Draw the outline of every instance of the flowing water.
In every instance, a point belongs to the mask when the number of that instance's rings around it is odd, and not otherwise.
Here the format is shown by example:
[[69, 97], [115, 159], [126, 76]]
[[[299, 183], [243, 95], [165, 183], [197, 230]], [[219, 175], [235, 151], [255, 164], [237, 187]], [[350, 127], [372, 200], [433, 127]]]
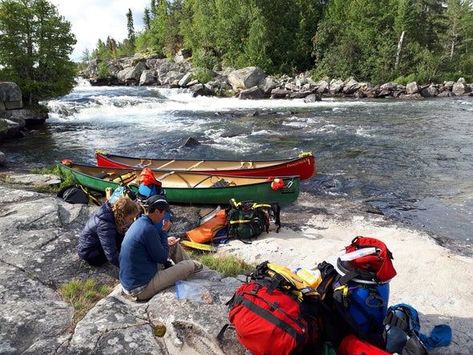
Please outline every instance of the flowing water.
[[[327, 199], [331, 196], [345, 197], [361, 204], [369, 209], [434, 234], [448, 245], [463, 248], [468, 255], [472, 250], [471, 231], [473, 227], [473, 97], [451, 98], [415, 101], [327, 99], [321, 102], [307, 104], [300, 100], [254, 100], [242, 101], [234, 98], [194, 97], [186, 90], [136, 87], [91, 87], [83, 84], [76, 87], [70, 95], [48, 102], [51, 113], [46, 127], [19, 141], [4, 144], [1, 149], [6, 152], [11, 164], [18, 166], [45, 166], [65, 158], [71, 158], [77, 162], [94, 163], [94, 150], [99, 149], [122, 155], [179, 158], [271, 159], [296, 156], [300, 151], [312, 151], [317, 159], [319, 175], [301, 185], [303, 190]], [[180, 147], [188, 137], [194, 137], [203, 144], [190, 148]]]

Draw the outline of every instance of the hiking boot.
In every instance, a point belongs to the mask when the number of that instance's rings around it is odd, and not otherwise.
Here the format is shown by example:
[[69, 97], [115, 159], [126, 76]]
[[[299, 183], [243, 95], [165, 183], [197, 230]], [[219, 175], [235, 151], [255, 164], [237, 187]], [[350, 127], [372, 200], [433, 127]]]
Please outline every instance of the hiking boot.
[[200, 272], [203, 268], [203, 264], [198, 261], [194, 261], [196, 260], [192, 261], [194, 262], [194, 273]]

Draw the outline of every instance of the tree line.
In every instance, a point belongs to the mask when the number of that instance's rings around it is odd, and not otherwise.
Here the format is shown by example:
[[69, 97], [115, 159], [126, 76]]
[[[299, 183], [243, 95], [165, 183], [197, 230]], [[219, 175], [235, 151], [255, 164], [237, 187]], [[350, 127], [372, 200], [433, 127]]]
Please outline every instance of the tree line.
[[152, 0], [144, 12], [144, 29], [137, 33], [134, 29], [132, 12], [127, 13], [128, 38], [119, 44], [109, 37], [106, 42], [100, 41], [90, 57], [102, 59], [116, 58], [125, 55], [132, 55], [137, 52], [172, 57], [179, 49], [186, 48], [192, 50], [194, 65], [214, 69], [222, 66], [241, 67], [258, 65], [270, 74], [290, 74], [310, 70], [315, 78], [328, 77], [346, 78], [350, 76], [375, 83], [393, 80], [404, 82], [415, 80], [422, 82], [454, 80], [463, 75], [469, 80], [473, 80], [473, 0], [240, 0]]

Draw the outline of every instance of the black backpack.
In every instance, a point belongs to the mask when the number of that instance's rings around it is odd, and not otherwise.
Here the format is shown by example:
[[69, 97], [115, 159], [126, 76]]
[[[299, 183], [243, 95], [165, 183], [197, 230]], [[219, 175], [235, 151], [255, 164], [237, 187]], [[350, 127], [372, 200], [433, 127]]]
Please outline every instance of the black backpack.
[[101, 205], [97, 198], [90, 193], [83, 187], [80, 185], [72, 185], [74, 186], [69, 186], [62, 189], [57, 193], [57, 197], [62, 198], [66, 202], [73, 204], [89, 204], [89, 201], [99, 206]]
[[274, 219], [277, 228], [276, 232], [279, 232], [280, 226], [280, 206], [277, 204], [267, 204], [257, 203], [252, 201], [236, 202], [234, 198], [229, 201], [231, 207], [227, 214], [229, 228], [228, 233], [229, 237], [233, 237], [242, 240], [249, 240], [255, 238], [264, 231], [268, 232], [270, 223], [270, 219]]

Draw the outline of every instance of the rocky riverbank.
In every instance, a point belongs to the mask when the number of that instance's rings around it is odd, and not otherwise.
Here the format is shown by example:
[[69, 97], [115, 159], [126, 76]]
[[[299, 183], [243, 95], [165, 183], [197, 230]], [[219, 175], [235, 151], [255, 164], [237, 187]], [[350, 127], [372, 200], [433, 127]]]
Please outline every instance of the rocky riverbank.
[[[23, 137], [25, 129], [43, 124], [48, 117], [47, 109], [45, 107], [39, 106], [35, 109], [24, 108], [21, 91], [17, 84], [10, 82], [0, 82], [0, 143], [6, 139]], [[0, 165], [4, 165], [4, 158], [3, 153], [0, 152]]]
[[309, 72], [302, 73], [294, 77], [284, 76], [268, 76], [259, 67], [249, 67], [237, 70], [230, 68], [215, 71], [192, 66], [189, 56], [181, 53], [173, 60], [136, 55], [130, 58], [124, 58], [103, 62], [92, 60], [82, 74], [84, 78], [89, 79], [92, 85], [127, 85], [162, 86], [179, 88], [188, 88], [196, 95], [231, 96], [237, 96], [241, 99], [259, 99], [263, 98], [284, 99], [302, 98], [309, 102], [320, 100], [323, 96], [336, 97], [419, 99], [434, 97], [464, 96], [473, 95], [473, 83], [468, 84], [463, 78], [459, 78], [456, 82], [450, 81], [439, 83], [420, 84], [413, 82], [403, 85], [392, 82], [376, 85], [365, 82], [359, 82], [351, 78], [344, 80], [336, 78], [314, 81]]
[[[136, 352], [154, 354], [173, 353], [204, 354], [244, 354], [233, 333], [228, 331], [222, 344], [215, 339], [221, 326], [227, 322], [226, 302], [240, 282], [235, 278], [224, 278], [216, 272], [206, 269], [194, 276], [194, 280], [209, 290], [212, 296], [211, 304], [177, 300], [174, 287], [162, 292], [146, 303], [132, 303], [122, 297], [118, 287], [94, 307], [76, 326], [72, 326], [73, 308], [56, 293], [59, 285], [72, 279], [84, 279], [92, 277], [104, 282], [117, 284], [116, 271], [112, 266], [101, 268], [91, 268], [79, 260], [75, 252], [78, 235], [88, 217], [96, 207], [68, 204], [52, 195], [29, 191], [31, 182], [39, 182], [42, 178], [12, 175], [8, 180], [9, 185], [0, 184], [0, 239], [2, 247], [0, 251], [0, 353], [10, 354], [25, 353], [56, 353], [60, 354]], [[250, 245], [235, 241], [219, 248], [219, 252], [239, 255], [251, 262], [270, 260], [293, 267], [298, 266], [311, 268], [323, 260], [331, 261], [355, 235], [375, 236], [385, 241], [393, 252], [398, 275], [391, 283], [391, 304], [402, 301], [412, 304], [421, 312], [422, 330], [427, 333], [435, 323], [447, 323], [453, 328], [453, 345], [433, 352], [439, 354], [469, 354], [473, 352], [473, 293], [470, 280], [473, 276], [473, 259], [454, 255], [423, 234], [393, 225], [386, 219], [363, 212], [343, 199], [322, 200], [303, 192], [297, 203], [282, 211], [283, 228], [280, 233], [265, 234]], [[180, 234], [198, 222], [199, 208], [174, 206], [174, 212], [178, 218], [173, 227], [175, 233]], [[168, 330], [164, 337], [153, 336], [153, 326], [158, 321], [164, 322]]]

